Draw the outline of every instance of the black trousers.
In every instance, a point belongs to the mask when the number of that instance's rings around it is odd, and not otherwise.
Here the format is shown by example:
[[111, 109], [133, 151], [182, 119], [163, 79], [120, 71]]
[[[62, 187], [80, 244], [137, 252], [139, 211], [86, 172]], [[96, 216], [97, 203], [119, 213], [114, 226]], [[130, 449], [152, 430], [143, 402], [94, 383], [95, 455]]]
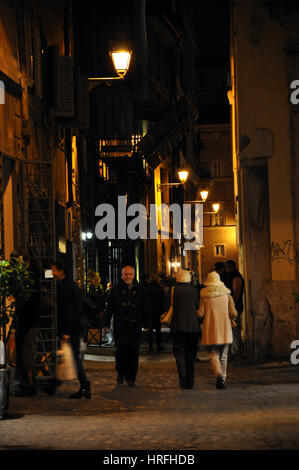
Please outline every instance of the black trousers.
[[173, 353], [175, 357], [179, 378], [181, 383], [186, 383], [187, 385], [192, 387], [194, 383], [194, 363], [197, 352], [198, 343], [199, 339], [199, 333], [178, 332], [174, 332], [172, 335], [173, 349]]
[[154, 335], [153, 330], [155, 330], [156, 335], [156, 342], [158, 349], [161, 347], [161, 338], [162, 340], [161, 328], [162, 324], [153, 327], [150, 327], [148, 333], [148, 344], [151, 349], [153, 345], [153, 343]]
[[70, 343], [73, 351], [75, 364], [76, 366], [77, 373], [78, 379], [80, 383], [88, 381], [87, 380], [87, 379], [80, 353], [80, 345], [82, 334], [80, 333], [75, 333], [77, 334], [72, 334], [70, 337]]
[[115, 367], [119, 375], [129, 381], [135, 381], [138, 369], [139, 357], [139, 346], [118, 346], [115, 352], [116, 365]]

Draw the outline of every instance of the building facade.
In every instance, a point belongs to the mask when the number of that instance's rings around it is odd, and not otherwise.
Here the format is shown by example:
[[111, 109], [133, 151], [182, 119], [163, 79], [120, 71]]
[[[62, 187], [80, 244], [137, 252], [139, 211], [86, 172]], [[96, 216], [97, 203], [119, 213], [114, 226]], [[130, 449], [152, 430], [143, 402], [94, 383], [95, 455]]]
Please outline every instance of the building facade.
[[[7, 260], [15, 249], [20, 249], [28, 253], [31, 262], [39, 269], [41, 286], [55, 298], [55, 286], [53, 280], [45, 274], [58, 255], [66, 256], [72, 268], [71, 277], [83, 283], [81, 237], [81, 223], [77, 140], [86, 123], [85, 103], [88, 96], [88, 85], [74, 64], [74, 45], [72, 27], [72, 5], [70, 1], [63, 2], [11, 1], [1, 0], [0, 5], [1, 12], [0, 25], [0, 78], [5, 101], [0, 106], [0, 177], [1, 181], [0, 220], [0, 256]], [[41, 318], [41, 327], [38, 334], [39, 343], [36, 374], [51, 376], [55, 366], [56, 338], [56, 317], [54, 308], [49, 318]]]
[[232, 145], [235, 201], [237, 220], [237, 237], [240, 264], [246, 283], [245, 295], [246, 301], [246, 341], [248, 355], [257, 359], [268, 357], [290, 357], [290, 343], [298, 336], [298, 307], [295, 303], [294, 292], [298, 292], [298, 160], [298, 105], [291, 103], [291, 83], [298, 78], [299, 30], [298, 3], [287, 1], [264, 2], [260, 0], [231, 2], [231, 89], [228, 93], [232, 118]]

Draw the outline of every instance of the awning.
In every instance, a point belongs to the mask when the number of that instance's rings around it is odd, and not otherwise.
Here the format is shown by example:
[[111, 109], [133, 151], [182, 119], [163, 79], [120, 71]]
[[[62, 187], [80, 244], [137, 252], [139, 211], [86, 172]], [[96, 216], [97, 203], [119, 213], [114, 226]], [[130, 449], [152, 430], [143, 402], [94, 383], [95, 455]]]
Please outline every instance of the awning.
[[194, 127], [194, 123], [197, 117], [197, 108], [193, 102], [191, 96], [185, 94], [176, 104], [172, 106], [170, 110], [165, 113], [160, 122], [154, 125], [150, 131], [143, 137], [138, 145], [138, 149], [144, 156], [153, 171], [170, 153]]

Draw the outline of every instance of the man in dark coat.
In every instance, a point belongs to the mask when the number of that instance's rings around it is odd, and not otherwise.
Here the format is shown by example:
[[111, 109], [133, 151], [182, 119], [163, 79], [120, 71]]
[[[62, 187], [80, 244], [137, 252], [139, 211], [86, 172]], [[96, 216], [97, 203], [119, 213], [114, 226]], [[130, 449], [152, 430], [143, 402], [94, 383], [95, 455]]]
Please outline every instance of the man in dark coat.
[[[200, 333], [200, 321], [196, 314], [199, 304], [199, 290], [191, 285], [191, 274], [186, 270], [181, 270], [176, 275], [177, 284], [174, 288], [173, 295], [173, 312], [170, 329], [173, 345], [173, 351], [176, 361], [179, 378], [180, 387], [186, 389], [192, 389], [194, 384], [194, 363], [196, 355]], [[170, 306], [170, 298], [167, 305]]]
[[157, 351], [158, 352], [162, 351], [162, 344], [161, 323], [160, 318], [164, 311], [164, 303], [165, 295], [164, 290], [159, 283], [158, 276], [156, 275], [151, 275], [147, 287], [147, 296], [149, 304], [151, 317], [149, 330], [148, 333], [148, 337], [149, 353], [153, 352], [153, 331], [155, 330], [156, 335]]
[[69, 341], [73, 351], [80, 388], [78, 392], [70, 395], [69, 398], [91, 398], [90, 383], [87, 379], [80, 354], [80, 344], [84, 331], [84, 322], [82, 322], [83, 310], [83, 297], [78, 285], [73, 281], [67, 277], [68, 267], [63, 261], [55, 261], [52, 266], [53, 275], [57, 282], [57, 333], [62, 342]]
[[214, 269], [219, 275], [222, 282], [226, 283], [227, 274], [226, 273], [226, 264], [223, 262], [219, 261], [214, 264]]
[[140, 286], [135, 279], [135, 269], [131, 266], [125, 266], [122, 270], [122, 278], [120, 283], [112, 288], [108, 301], [108, 311], [106, 323], [106, 330], [109, 326], [113, 314], [114, 338], [116, 349], [115, 355], [116, 361], [117, 383], [122, 385], [124, 378], [129, 386], [134, 386], [138, 368], [140, 340], [142, 326], [145, 326], [148, 322], [147, 318], [148, 314], [145, 289]]
[[241, 323], [241, 317], [244, 307], [243, 302], [244, 284], [244, 280], [241, 274], [236, 267], [236, 263], [232, 260], [229, 260], [225, 262], [226, 267], [225, 284], [227, 288], [231, 290], [231, 294], [233, 298], [238, 315], [236, 320], [237, 326], [233, 328], [233, 342], [231, 346], [231, 358], [237, 355], [243, 356], [244, 348], [241, 332], [242, 328]]

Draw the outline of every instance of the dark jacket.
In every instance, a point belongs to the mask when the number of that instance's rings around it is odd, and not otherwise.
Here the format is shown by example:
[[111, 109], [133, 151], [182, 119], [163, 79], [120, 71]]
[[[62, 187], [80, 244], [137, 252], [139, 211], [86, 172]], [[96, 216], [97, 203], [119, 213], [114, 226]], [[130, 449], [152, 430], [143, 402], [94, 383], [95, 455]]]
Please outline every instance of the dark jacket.
[[149, 320], [149, 309], [145, 289], [143, 288], [135, 281], [131, 289], [128, 286], [122, 279], [119, 284], [112, 288], [111, 292], [108, 299], [108, 309], [107, 313], [106, 326], [109, 326], [111, 321], [112, 315], [114, 316], [114, 322], [113, 326], [115, 343], [117, 347], [126, 346], [139, 347], [141, 331], [142, 326], [148, 326]]
[[[172, 333], [179, 332], [200, 333], [200, 322], [196, 312], [199, 306], [199, 292], [197, 288], [193, 287], [188, 283], [179, 283], [174, 287], [173, 302], [173, 314], [170, 329]], [[171, 288], [168, 294], [168, 301], [166, 306], [170, 306], [170, 302]]]
[[67, 335], [81, 334], [84, 328], [82, 323], [83, 305], [83, 296], [81, 291], [76, 283], [68, 278], [63, 278], [65, 279], [57, 281], [57, 330], [58, 336]]
[[148, 284], [146, 289], [147, 299], [148, 297], [148, 302], [150, 310], [150, 327], [154, 328], [161, 325], [160, 318], [164, 311], [164, 307], [165, 295], [164, 290], [157, 281], [153, 281]]
[[231, 290], [231, 294], [233, 298], [234, 294], [233, 285], [233, 281], [236, 277], [241, 279], [241, 291], [240, 296], [238, 300], [235, 304], [235, 307], [238, 313], [242, 313], [244, 308], [243, 302], [244, 284], [244, 280], [240, 272], [236, 269], [230, 273], [226, 273], [225, 280], [225, 284], [227, 288]]

